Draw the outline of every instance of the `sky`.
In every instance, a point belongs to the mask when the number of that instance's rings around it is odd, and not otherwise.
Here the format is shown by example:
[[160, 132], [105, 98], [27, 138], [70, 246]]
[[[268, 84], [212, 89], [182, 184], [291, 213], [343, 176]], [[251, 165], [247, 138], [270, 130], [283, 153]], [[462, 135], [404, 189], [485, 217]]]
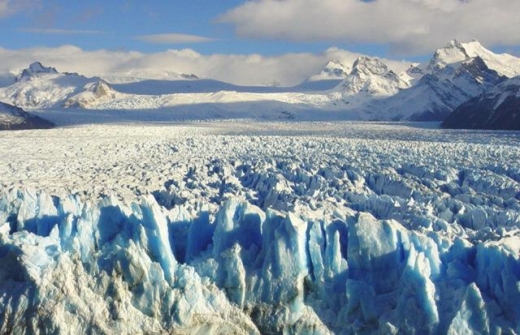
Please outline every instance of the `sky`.
[[[156, 63], [157, 69], [162, 65], [171, 71], [194, 72], [198, 75], [215, 75], [229, 81], [240, 81], [240, 73], [226, 76], [225, 71], [235, 72], [230, 68], [224, 68], [220, 74], [210, 68], [241, 65], [239, 69], [254, 65], [258, 67], [258, 72], [250, 71], [251, 83], [266, 84], [273, 82], [291, 84], [317, 69], [340, 50], [349, 57], [362, 54], [397, 60], [420, 61], [428, 59], [436, 49], [445, 45], [452, 39], [466, 41], [477, 39], [486, 47], [496, 52], [507, 52], [520, 57], [520, 20], [516, 17], [520, 10], [520, 0], [225, 0], [221, 1], [211, 0], [97, 0], [81, 1], [59, 0], [0, 0], [0, 62], [0, 72], [22, 66], [16, 59], [21, 61], [39, 56], [70, 71], [73, 62], [63, 59], [74, 56], [83, 60], [92, 59], [91, 70], [85, 65], [79, 69], [94, 74], [100, 71], [115, 71], [116, 64], [107, 64], [114, 59], [130, 64], [139, 57], [148, 59], [145, 67], [153, 67], [149, 57], [157, 62], [170, 54], [182, 55], [183, 62]], [[276, 75], [282, 66], [291, 66], [290, 59], [296, 59], [292, 65], [302, 67], [284, 72], [299, 72]], [[275, 66], [274, 71], [267, 71], [267, 66]]]

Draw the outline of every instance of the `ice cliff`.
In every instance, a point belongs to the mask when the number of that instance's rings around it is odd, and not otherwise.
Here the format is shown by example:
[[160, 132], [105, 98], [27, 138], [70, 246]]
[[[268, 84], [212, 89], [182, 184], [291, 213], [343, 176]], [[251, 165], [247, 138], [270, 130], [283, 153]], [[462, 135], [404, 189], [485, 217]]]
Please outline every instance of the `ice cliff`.
[[[411, 208], [397, 219], [398, 203], [387, 204], [393, 196], [406, 198], [412, 190], [384, 176], [367, 177], [366, 184], [381, 194], [359, 195], [354, 209], [345, 207], [321, 216], [319, 209], [298, 206], [277, 210], [232, 197], [222, 203], [212, 215], [205, 206], [177, 205], [170, 209], [160, 206], [152, 195], [143, 196], [138, 203], [125, 204], [110, 196], [88, 201], [76, 195], [57, 197], [29, 189], [4, 191], [0, 199], [0, 334], [152, 333], [247, 334], [261, 333], [354, 334], [511, 334], [520, 332], [520, 236], [518, 232], [518, 206], [516, 186], [496, 189], [496, 193], [480, 199], [480, 209], [470, 204], [478, 198], [465, 199], [461, 189], [486, 185], [486, 177], [466, 174], [460, 184], [446, 183], [445, 192], [456, 197], [433, 201], [428, 208], [437, 214], [429, 221], [410, 218]], [[509, 199], [503, 210], [495, 213], [492, 209], [500, 199]], [[353, 185], [361, 177], [349, 172]], [[408, 174], [427, 173], [408, 167]]]

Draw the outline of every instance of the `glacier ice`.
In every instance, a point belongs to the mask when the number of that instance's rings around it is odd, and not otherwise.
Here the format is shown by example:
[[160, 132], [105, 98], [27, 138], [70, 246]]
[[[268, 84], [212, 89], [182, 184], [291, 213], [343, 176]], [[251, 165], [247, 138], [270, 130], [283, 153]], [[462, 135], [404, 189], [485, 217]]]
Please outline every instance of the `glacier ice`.
[[111, 197], [104, 197], [98, 203], [84, 202], [77, 196], [62, 198], [52, 197], [43, 192], [27, 189], [4, 192], [0, 202], [3, 223], [0, 227], [0, 277], [1, 333], [84, 332], [114, 333], [195, 332], [275, 333], [279, 332], [336, 333], [513, 333], [519, 330], [520, 236], [513, 231], [494, 241], [474, 241], [450, 236], [450, 229], [414, 231], [394, 219], [378, 219], [368, 212], [346, 211], [334, 218], [316, 217], [304, 212], [262, 209], [248, 202], [234, 198], [225, 201], [212, 220], [203, 208], [193, 216], [182, 206], [169, 210], [159, 205], [152, 196], [143, 196], [140, 202], [126, 205]]
[[[35, 141], [40, 133], [3, 134], [0, 149], [5, 160], [0, 160], [0, 333], [182, 333], [451, 334], [468, 333], [511, 334], [519, 332], [520, 178], [518, 136], [513, 133], [461, 132], [410, 128], [406, 125], [316, 125], [316, 136], [299, 136], [309, 130], [305, 124], [286, 124], [296, 136], [287, 136], [281, 124], [249, 124], [242, 130], [236, 123], [217, 131], [203, 123], [179, 127], [104, 126], [50, 130], [47, 141]], [[256, 126], [260, 136], [242, 136]]]

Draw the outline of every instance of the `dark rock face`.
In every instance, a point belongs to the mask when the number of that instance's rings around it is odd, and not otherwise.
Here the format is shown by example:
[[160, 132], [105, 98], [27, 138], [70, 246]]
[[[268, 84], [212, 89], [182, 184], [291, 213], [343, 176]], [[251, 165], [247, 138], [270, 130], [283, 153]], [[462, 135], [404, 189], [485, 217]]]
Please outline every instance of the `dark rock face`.
[[[520, 94], [520, 85], [511, 83], [510, 80], [503, 85], [500, 85], [486, 93], [472, 99], [456, 108], [442, 123], [442, 127], [449, 128], [486, 129], [507, 130], [520, 130]], [[516, 82], [520, 82], [517, 76]]]
[[51, 122], [42, 118], [32, 114], [25, 111], [20, 108], [13, 106], [0, 102], [0, 130], [12, 130], [35, 129], [46, 129], [53, 128], [55, 125]]
[[17, 79], [19, 80], [23, 80], [30, 77], [41, 74], [58, 74], [58, 72], [55, 68], [51, 67], [47, 67], [43, 65], [39, 62], [34, 62], [26, 69], [23, 70], [21, 76]]
[[28, 116], [22, 123], [12, 124], [4, 124], [0, 123], [0, 130], [16, 130], [39, 129], [49, 129], [55, 127], [54, 123], [31, 114], [27, 112]]

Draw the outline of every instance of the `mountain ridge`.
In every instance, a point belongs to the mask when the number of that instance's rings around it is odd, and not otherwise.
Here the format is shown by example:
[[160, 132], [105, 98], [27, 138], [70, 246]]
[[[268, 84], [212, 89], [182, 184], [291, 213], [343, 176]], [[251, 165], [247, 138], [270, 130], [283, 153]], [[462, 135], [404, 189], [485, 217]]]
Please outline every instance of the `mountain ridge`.
[[4, 103], [0, 101], [0, 130], [12, 130], [35, 129], [46, 129], [54, 127], [54, 124], [33, 114], [27, 112], [20, 108]]
[[139, 80], [132, 82], [113, 80], [114, 85], [99, 77], [88, 78], [76, 73], [61, 73], [53, 67], [47, 67], [38, 61], [25, 68], [14, 84], [0, 87], [0, 99], [10, 104], [29, 109], [69, 108], [117, 110], [121, 109], [144, 110], [157, 109], [174, 111], [182, 106], [191, 107], [204, 115], [203, 106], [213, 106], [205, 113], [210, 117], [216, 113], [209, 111], [217, 109], [219, 117], [234, 117], [237, 106], [259, 105], [264, 102], [265, 115], [289, 115], [297, 120], [301, 110], [313, 111], [315, 120], [333, 118], [354, 120], [423, 121], [441, 121], [461, 104], [497, 85], [516, 73], [520, 73], [520, 59], [506, 54], [495, 54], [482, 46], [478, 41], [463, 43], [453, 40], [445, 46], [436, 50], [429, 61], [419, 64], [412, 64], [406, 71], [396, 73], [380, 59], [361, 55], [350, 64], [333, 58], [314, 76], [294, 87], [247, 87], [191, 76], [177, 80]]
[[484, 129], [520, 130], [520, 75], [505, 81], [460, 105], [442, 122], [441, 126], [445, 128], [461, 128]]

